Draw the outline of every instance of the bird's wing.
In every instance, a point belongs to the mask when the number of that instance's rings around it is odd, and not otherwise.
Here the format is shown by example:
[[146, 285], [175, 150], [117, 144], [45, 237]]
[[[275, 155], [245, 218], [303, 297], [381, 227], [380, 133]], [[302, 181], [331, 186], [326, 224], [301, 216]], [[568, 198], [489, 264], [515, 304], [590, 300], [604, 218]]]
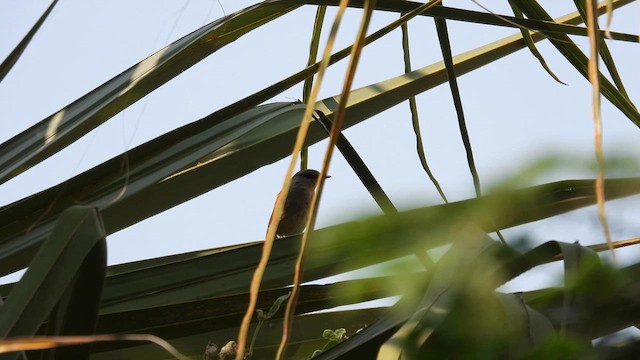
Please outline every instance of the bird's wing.
[[[279, 200], [281, 196], [282, 192], [279, 192], [277, 196], [276, 195], [276, 200], [273, 207], [268, 224], [267, 225], [267, 234], [265, 234], [265, 240], [269, 230], [269, 227], [273, 219], [274, 214], [276, 205]], [[276, 225], [275, 223], [276, 229], [278, 224], [276, 223]]]

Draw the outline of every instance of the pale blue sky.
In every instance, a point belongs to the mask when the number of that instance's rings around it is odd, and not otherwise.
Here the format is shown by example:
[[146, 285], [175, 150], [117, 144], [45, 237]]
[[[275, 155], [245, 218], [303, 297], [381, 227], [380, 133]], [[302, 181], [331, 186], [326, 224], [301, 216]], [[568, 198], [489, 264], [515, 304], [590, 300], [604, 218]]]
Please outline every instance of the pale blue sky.
[[[58, 110], [169, 43], [224, 14], [242, 9], [255, 1], [73, 1], [61, 1], [9, 75], [0, 84], [0, 141], [6, 140]], [[302, 68], [306, 64], [307, 50], [315, 8], [306, 6], [264, 26], [209, 57], [122, 112], [72, 146], [0, 187], [0, 206], [56, 184], [159, 135], [200, 118]], [[483, 185], [489, 185], [540, 156], [558, 151], [588, 158], [593, 155], [593, 127], [589, 83], [572, 68], [547, 41], [538, 44], [550, 67], [568, 86], [557, 84], [526, 49], [458, 79], [476, 162]], [[109, 236], [109, 264], [262, 239], [288, 160], [283, 160], [163, 213]], [[417, 157], [408, 106], [405, 102], [345, 132], [397, 207], [402, 208], [439, 204], [441, 200], [421, 168]], [[428, 161], [450, 200], [461, 200], [474, 195], [448, 86], [440, 86], [417, 97]], [[379, 212], [370, 196], [337, 152], [320, 210], [318, 227], [347, 221], [362, 214]], [[528, 233], [536, 243], [557, 240], [587, 244], [604, 242], [593, 207], [564, 216], [505, 231], [508, 240]], [[355, 83], [355, 88], [402, 74], [403, 69], [399, 30], [365, 49]], [[1, 0], [0, 23], [0, 56], [6, 56], [50, 2], [44, 0]], [[603, 99], [605, 153], [639, 154], [640, 130]], [[513, 30], [448, 21], [454, 55], [517, 32]], [[441, 60], [432, 18], [419, 18], [409, 24], [414, 69]], [[636, 102], [640, 94], [640, 77], [637, 66], [640, 55], [639, 44], [609, 43], [632, 100]], [[616, 240], [640, 235], [640, 228], [633, 223], [639, 209], [636, 197], [607, 205], [617, 218], [612, 229]], [[637, 2], [616, 11], [612, 29], [623, 32], [639, 33]], [[339, 93], [346, 60], [330, 69], [320, 97], [332, 96]], [[540, 269], [515, 286], [522, 290], [556, 281], [548, 274], [557, 273], [559, 265]], [[349, 10], [335, 49], [352, 42], [361, 11]], [[595, 176], [593, 172], [558, 171], [537, 182]], [[542, 1], [557, 17], [573, 10], [573, 1]], [[325, 141], [311, 148], [310, 167], [320, 167]], [[372, 21], [372, 31], [394, 20], [398, 15], [378, 13]], [[279, 95], [274, 101], [291, 101], [302, 97], [299, 86]], [[632, 248], [620, 252], [622, 262], [638, 262], [640, 253]], [[446, 5], [481, 10], [470, 1], [449, 1]], [[495, 12], [509, 14], [508, 5], [484, 1]], [[585, 39], [577, 39], [585, 51], [589, 48]], [[335, 11], [330, 10], [326, 19], [327, 28]]]

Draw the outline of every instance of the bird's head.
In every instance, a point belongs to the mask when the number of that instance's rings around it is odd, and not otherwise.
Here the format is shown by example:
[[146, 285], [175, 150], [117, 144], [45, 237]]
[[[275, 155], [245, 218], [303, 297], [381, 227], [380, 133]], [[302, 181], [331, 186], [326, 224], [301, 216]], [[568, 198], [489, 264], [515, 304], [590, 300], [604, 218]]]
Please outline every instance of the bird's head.
[[[316, 182], [319, 178], [320, 174], [318, 171], [311, 169], [306, 169], [301, 171], [300, 171], [294, 175], [293, 180], [295, 182], [297, 178], [300, 181], [309, 181]], [[326, 178], [331, 178], [327, 174]]]

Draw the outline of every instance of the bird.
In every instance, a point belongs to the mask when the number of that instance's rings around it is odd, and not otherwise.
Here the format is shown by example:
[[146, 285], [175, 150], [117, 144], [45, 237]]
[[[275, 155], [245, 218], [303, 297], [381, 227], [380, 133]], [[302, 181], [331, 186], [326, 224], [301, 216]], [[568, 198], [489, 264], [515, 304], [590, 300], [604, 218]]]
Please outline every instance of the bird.
[[206, 346], [205, 351], [203, 355], [203, 360], [214, 360], [218, 355], [220, 351], [219, 347], [214, 343], [210, 340]]
[[[283, 211], [276, 232], [276, 238], [284, 237], [298, 234], [304, 231], [309, 216], [310, 206], [320, 174], [317, 170], [310, 169], [298, 171], [292, 178], [284, 205]], [[279, 199], [282, 193], [278, 193], [277, 199]], [[273, 219], [273, 211], [269, 222]]]

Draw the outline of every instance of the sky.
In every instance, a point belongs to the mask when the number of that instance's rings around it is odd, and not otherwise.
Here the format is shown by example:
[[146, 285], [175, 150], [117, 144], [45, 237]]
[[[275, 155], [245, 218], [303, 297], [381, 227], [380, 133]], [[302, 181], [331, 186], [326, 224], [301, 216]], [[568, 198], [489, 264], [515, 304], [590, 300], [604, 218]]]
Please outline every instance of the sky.
[[[61, 0], [8, 76], [0, 84], [0, 142], [7, 140], [65, 106], [161, 48], [209, 22], [253, 4], [255, 1], [113, 1], [105, 2]], [[142, 143], [207, 115], [305, 67], [315, 8], [307, 6], [286, 15], [245, 36], [207, 58], [120, 113], [72, 145], [32, 169], [0, 186], [0, 205], [4, 205], [64, 181]], [[555, 82], [526, 48], [458, 79], [477, 168], [484, 190], [543, 156], [559, 153], [592, 160], [594, 128], [589, 84], [546, 40], [537, 45], [551, 68], [566, 85]], [[275, 197], [280, 188], [289, 159], [281, 160], [224, 186], [109, 236], [109, 264], [119, 263], [263, 239]], [[419, 164], [408, 106], [405, 102], [344, 132], [399, 210], [434, 205], [443, 202]], [[455, 201], [475, 197], [448, 85], [443, 85], [416, 97], [428, 162], [450, 200]], [[344, 160], [336, 152], [323, 195], [317, 228], [381, 212]], [[592, 244], [605, 242], [594, 206], [562, 216], [503, 231], [508, 242], [526, 236], [536, 244], [551, 240]], [[404, 71], [399, 30], [364, 49], [354, 89], [399, 75]], [[0, 57], [7, 55], [47, 7], [48, 1], [1, 0], [0, 19]], [[605, 155], [627, 154], [637, 159], [640, 130], [603, 98], [604, 146]], [[510, 35], [518, 30], [449, 21], [448, 26], [454, 55]], [[414, 69], [442, 60], [432, 18], [413, 19], [409, 26]], [[640, 72], [636, 71], [640, 53], [639, 44], [608, 42], [631, 97], [636, 103], [640, 93]], [[640, 227], [633, 223], [639, 213], [638, 196], [608, 203], [614, 240], [639, 236]], [[543, 266], [505, 289], [524, 290], [555, 284], [562, 264]], [[614, 12], [612, 30], [636, 34], [640, 32], [638, 2]], [[594, 178], [595, 172], [567, 165], [533, 180], [530, 184], [576, 178]], [[340, 92], [347, 61], [342, 61], [329, 69], [319, 98], [330, 97]], [[339, 50], [353, 41], [361, 10], [348, 10], [335, 47]], [[572, 11], [573, 1], [540, 1], [556, 17]], [[324, 140], [310, 149], [310, 167], [319, 169], [326, 144]], [[398, 18], [395, 14], [376, 13], [369, 28], [371, 32]], [[633, 248], [618, 251], [622, 265], [640, 261], [640, 252]], [[302, 87], [297, 85], [272, 101], [292, 101], [302, 98]], [[474, 2], [461, 0], [446, 2], [450, 6], [482, 11]], [[507, 4], [483, 1], [495, 13], [511, 14]], [[328, 10], [324, 29], [329, 27], [336, 11]], [[574, 38], [585, 52], [589, 49], [585, 39]], [[15, 281], [15, 275], [1, 281]]]

